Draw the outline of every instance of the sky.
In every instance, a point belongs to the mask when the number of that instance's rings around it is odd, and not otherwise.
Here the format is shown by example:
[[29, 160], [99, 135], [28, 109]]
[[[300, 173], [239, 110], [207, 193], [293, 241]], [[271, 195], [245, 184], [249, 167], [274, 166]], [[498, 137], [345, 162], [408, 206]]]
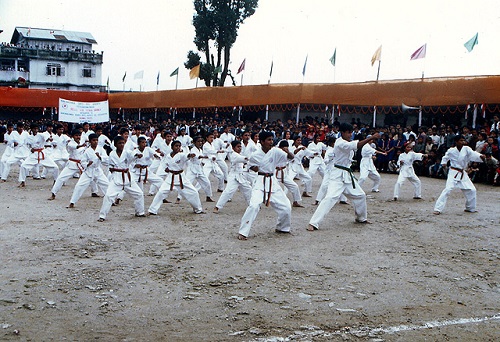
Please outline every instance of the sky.
[[[244, 72], [235, 77], [237, 85], [250, 85], [286, 83], [341, 83], [375, 81], [377, 76], [378, 61], [372, 67], [371, 59], [378, 47], [382, 45], [379, 80], [405, 79], [437, 77], [484, 75], [500, 75], [500, 0], [421, 0], [417, 1], [407, 0], [260, 0], [255, 14], [247, 19], [238, 31], [238, 38], [231, 51], [231, 68], [234, 76], [242, 62], [246, 60]], [[194, 10], [192, 0], [0, 0], [0, 41], [9, 42], [16, 26], [90, 32], [99, 43], [92, 48], [97, 51], [104, 51], [104, 63], [102, 69], [102, 85], [109, 76], [111, 90], [155, 91], [158, 71], [160, 75], [159, 90], [171, 90], [176, 88], [176, 77], [168, 77], [179, 66], [178, 89], [196, 88], [196, 80], [189, 80], [189, 71], [183, 67], [188, 50], [195, 50], [192, 20]], [[427, 43], [426, 58], [410, 61], [411, 53]], [[472, 37], [478, 32], [478, 43], [470, 53], [463, 46]], [[144, 70], [143, 79], [134, 79], [134, 74]], [[336, 49], [335, 68], [329, 61]], [[306, 74], [301, 74], [307, 57]], [[272, 62], [273, 66], [272, 78], [269, 77]], [[121, 80], [126, 71], [125, 85]], [[225, 86], [231, 86], [228, 78]], [[200, 80], [198, 87], [204, 86]]]

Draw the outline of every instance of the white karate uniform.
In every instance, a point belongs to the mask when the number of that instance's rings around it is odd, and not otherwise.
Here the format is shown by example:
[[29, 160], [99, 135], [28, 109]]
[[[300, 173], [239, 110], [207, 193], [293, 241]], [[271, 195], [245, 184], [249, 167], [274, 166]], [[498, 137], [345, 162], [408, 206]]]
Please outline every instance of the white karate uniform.
[[124, 149], [119, 157], [116, 150], [111, 152], [108, 159], [109, 167], [111, 175], [110, 175], [108, 188], [104, 197], [99, 216], [101, 219], [105, 219], [110, 210], [112, 205], [121, 192], [124, 191], [131, 196], [134, 201], [135, 215], [144, 215], [144, 197], [142, 191], [130, 174], [129, 166], [133, 163], [135, 159], [133, 151]]
[[251, 227], [257, 215], [260, 210], [261, 204], [270, 204], [274, 209], [277, 214], [277, 230], [284, 232], [289, 232], [291, 228], [291, 205], [276, 177], [276, 166], [286, 164], [287, 154], [278, 148], [273, 147], [266, 153], [259, 147], [251, 156], [248, 163], [250, 167], [257, 166], [259, 169], [258, 174], [253, 184], [250, 202], [241, 220], [239, 231], [240, 234], [246, 237], [249, 235]]
[[202, 164], [202, 160], [206, 160], [202, 149], [198, 149], [195, 145], [190, 149], [190, 153], [196, 155], [192, 158], [189, 158], [187, 163], [186, 174], [186, 178], [194, 185], [197, 190], [202, 189], [205, 193], [208, 198], [213, 196], [211, 184], [207, 176], [204, 172]]
[[374, 154], [375, 156], [376, 149], [370, 144], [365, 144], [361, 150], [361, 154], [362, 158], [360, 164], [360, 176], [358, 182], [361, 187], [367, 178], [369, 178], [373, 181], [373, 185], [371, 191], [373, 192], [377, 192], [379, 187], [381, 178], [374, 164], [373, 159]]
[[415, 173], [413, 166], [413, 162], [419, 160], [423, 160], [423, 154], [411, 151], [408, 153], [401, 153], [398, 159], [397, 163], [400, 167], [398, 178], [394, 188], [394, 197], [395, 199], [399, 198], [400, 190], [402, 185], [407, 178], [414, 187], [414, 198], [421, 198], [421, 182]]
[[442, 212], [446, 204], [448, 196], [452, 190], [457, 188], [461, 190], [466, 199], [465, 209], [472, 212], [476, 211], [476, 189], [465, 170], [470, 162], [482, 162], [481, 154], [473, 150], [468, 146], [463, 146], [460, 151], [455, 147], [448, 149], [445, 155], [440, 163], [445, 164], [450, 160], [450, 166], [447, 177], [446, 186], [437, 200], [433, 211]]
[[45, 154], [45, 147], [46, 139], [44, 135], [38, 133], [35, 135], [30, 135], [27, 139], [25, 144], [30, 150], [30, 152], [32, 148], [33, 150], [24, 161], [21, 166], [19, 174], [19, 182], [26, 182], [26, 177], [31, 170], [35, 168], [39, 168], [40, 165], [43, 165], [46, 169], [52, 173], [54, 179], [58, 179], [59, 171], [57, 165], [48, 154]]
[[3, 167], [1, 178], [3, 180], [7, 180], [12, 165], [15, 164], [21, 165], [23, 161], [27, 158], [30, 152], [26, 145], [26, 141], [29, 135], [25, 130], [20, 135], [16, 129], [10, 135], [8, 146], [14, 149], [10, 156], [6, 160]]
[[299, 147], [293, 146], [289, 147], [289, 151], [294, 155], [294, 159], [290, 163], [290, 168], [289, 172], [292, 179], [296, 177], [302, 181], [304, 185], [304, 191], [308, 193], [312, 191], [312, 178], [310, 174], [306, 172], [302, 164], [303, 157], [311, 157], [315, 154], [306, 149], [298, 151], [296, 154], [294, 153], [296, 149], [303, 147], [302, 145], [298, 146]]
[[223, 141], [221, 138], [218, 138], [214, 139], [213, 144], [212, 144], [217, 151], [225, 151], [222, 153], [217, 153], [216, 158], [216, 162], [217, 164], [220, 168], [224, 176], [224, 181], [227, 181], [228, 175], [228, 167], [225, 161], [227, 156], [228, 151], [230, 146], [227, 142]]
[[179, 141], [181, 144], [182, 149], [185, 151], [189, 150], [189, 147], [192, 143], [192, 139], [189, 135], [185, 134], [186, 135], [178, 135], [175, 140]]
[[328, 173], [328, 187], [326, 195], [321, 201], [318, 207], [310, 220], [309, 224], [317, 228], [327, 214], [339, 200], [343, 193], [351, 200], [355, 211], [356, 221], [363, 222], [367, 220], [367, 214], [366, 195], [357, 181], [351, 171], [344, 170], [343, 168], [350, 169], [354, 153], [357, 149], [358, 140], [347, 141], [340, 137], [336, 141], [333, 150], [333, 158], [331, 161], [333, 167]]
[[[329, 181], [329, 174], [334, 166], [333, 162], [334, 152], [334, 148], [329, 146], [326, 151], [324, 160], [325, 164], [325, 175], [322, 180], [321, 184], [316, 197], [316, 201], [319, 202], [325, 197], [328, 189]], [[343, 202], [347, 202], [347, 197], [342, 193], [338, 201]], [[352, 152], [351, 157], [351, 163], [354, 155]]]
[[183, 171], [185, 169], [188, 159], [187, 154], [181, 153], [177, 153], [172, 158], [171, 154], [166, 156], [166, 169], [168, 169], [167, 176], [155, 196], [148, 210], [153, 214], [157, 214], [159, 209], [162, 204], [164, 199], [168, 197], [169, 193], [174, 189], [188, 201], [192, 207], [195, 213], [202, 213], [203, 209], [201, 203], [198, 192], [185, 175]]
[[[248, 158], [257, 150], [257, 146], [253, 140], [249, 139], [247, 143], [247, 145], [246, 146], [242, 140], [241, 144], [242, 148], [240, 155], [244, 156], [244, 157]], [[254, 171], [250, 170], [248, 167], [248, 163], [244, 164], [244, 170], [246, 171], [243, 176], [247, 179], [250, 184], [254, 184], [253, 183], [257, 175], [258, 174]]]
[[11, 146], [10, 142], [12, 139], [12, 131], [9, 135], [8, 131], [4, 136], [4, 142], [6, 145], [4, 152], [0, 160], [0, 178], [2, 174], [4, 166], [9, 157], [13, 154], [14, 150], [13, 146]]
[[224, 188], [224, 175], [222, 171], [217, 163], [217, 149], [213, 145], [206, 141], [203, 146], [203, 154], [208, 157], [204, 162], [204, 166], [203, 169], [206, 176], [209, 177], [212, 172], [217, 179], [218, 181], [218, 190], [222, 191]]
[[[149, 170], [150, 166], [154, 160], [159, 159], [159, 155], [151, 148], [146, 146], [144, 150], [140, 151], [137, 147], [133, 152], [135, 156], [134, 162], [131, 165], [130, 171], [133, 179], [139, 186], [144, 193], [143, 185], [147, 182], [154, 185], [158, 188], [162, 185], [163, 179], [154, 173]], [[136, 168], [137, 164], [143, 167], [141, 168]], [[142, 157], [137, 157], [137, 155], [142, 155]]]
[[[98, 186], [102, 193], [106, 194], [109, 183], [109, 181], [102, 168], [102, 164], [108, 164], [108, 156], [103, 147], [97, 146], [95, 150], [90, 147], [86, 148], [85, 149], [81, 157], [81, 163], [84, 168], [75, 187], [71, 198], [70, 203], [76, 204], [90, 184], [93, 182]], [[88, 165], [91, 161], [92, 165]], [[99, 154], [99, 157], [96, 155]]]
[[283, 184], [285, 195], [289, 190], [292, 195], [293, 201], [298, 202], [302, 201], [302, 199], [299, 187], [293, 179], [290, 174], [290, 161], [288, 158], [285, 165], [277, 165], [278, 169], [276, 171], [276, 176], [279, 182]]
[[216, 205], [217, 208], [222, 209], [225, 204], [229, 201], [239, 188], [242, 193], [247, 204], [249, 204], [252, 191], [252, 186], [244, 175], [245, 173], [244, 167], [243, 165], [247, 162], [247, 158], [233, 151], [228, 153], [228, 157], [230, 161], [230, 169], [228, 177], [228, 181], [226, 187], [220, 197]]
[[69, 155], [68, 161], [66, 165], [57, 178], [52, 188], [51, 192], [55, 195], [59, 191], [66, 181], [73, 177], [74, 173], [80, 173], [85, 169], [81, 163], [82, 156], [85, 151], [85, 147], [78, 147], [78, 143], [75, 140], [71, 139], [67, 146], [67, 148]]
[[54, 161], [60, 168], [64, 168], [69, 158], [69, 153], [67, 149], [68, 144], [71, 140], [71, 138], [64, 134], [59, 135], [57, 134], [52, 135], [53, 141], [53, 149], [51, 157]]
[[307, 146], [307, 150], [311, 153], [309, 165], [308, 173], [312, 178], [318, 171], [322, 178], [324, 177], [326, 166], [324, 162], [322, 154], [326, 150], [327, 146], [322, 142], [317, 143], [312, 142]]

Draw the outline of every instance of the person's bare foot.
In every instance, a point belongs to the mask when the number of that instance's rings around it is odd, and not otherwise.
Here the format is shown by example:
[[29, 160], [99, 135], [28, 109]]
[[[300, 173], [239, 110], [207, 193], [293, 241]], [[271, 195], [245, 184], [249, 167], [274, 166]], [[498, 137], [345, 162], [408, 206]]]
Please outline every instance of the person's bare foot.
[[308, 197], [313, 197], [306, 192], [303, 192], [302, 196], [307, 198]]
[[433, 214], [435, 215], [439, 215], [442, 213], [438, 211], [434, 211]]
[[218, 214], [219, 212], [219, 211], [218, 207], [214, 207], [213, 212], [213, 213]]
[[119, 205], [120, 201], [119, 197], [118, 199], [117, 197], [114, 202], [115, 207], [116, 206]]
[[345, 204], [345, 205], [349, 203], [346, 201], [339, 201], [340, 204]]
[[104, 218], [100, 218], [96, 221], [100, 222], [104, 222], [106, 220]]
[[177, 198], [175, 204], [180, 204], [180, 200], [181, 199]]
[[91, 193], [91, 197], [97, 198], [101, 197], [96, 193]]
[[66, 208], [74, 208], [75, 207], [74, 203], [70, 203]]
[[222, 193], [223, 191], [224, 190], [218, 189], [217, 192]]
[[2, 178], [1, 182], [4, 183], [7, 181], [3, 179]]
[[294, 207], [300, 208], [304, 208], [305, 207], [296, 201], [294, 201], [292, 205]]
[[25, 186], [25, 182], [24, 181], [22, 182], [17, 186], [20, 188], [24, 188]]
[[313, 226], [314, 225], [309, 224], [307, 228], [308, 231], [313, 231], [318, 230], [318, 228]]
[[245, 235], [239, 234], [238, 236], [238, 240], [245, 241], [247, 240], [247, 237], [243, 236]]
[[317, 199], [313, 205], [315, 206], [319, 205], [319, 201]]
[[355, 222], [361, 224], [372, 224], [372, 222], [368, 220], [361, 221], [361, 220], [356, 219]]
[[211, 197], [207, 196], [206, 198], [206, 202], [214, 202], [214, 201]]
[[50, 198], [47, 199], [49, 200], [55, 200], [56, 196], [54, 193], [52, 193]]
[[172, 203], [166, 199], [165, 199], [161, 202], [166, 203]]
[[135, 217], [146, 217], [146, 215], [144, 214], [135, 214]]

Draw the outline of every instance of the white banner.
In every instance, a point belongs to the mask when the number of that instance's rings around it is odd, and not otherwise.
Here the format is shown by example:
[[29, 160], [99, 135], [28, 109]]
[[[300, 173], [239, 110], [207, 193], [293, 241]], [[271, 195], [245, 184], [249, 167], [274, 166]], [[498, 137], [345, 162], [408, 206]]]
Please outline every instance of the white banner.
[[109, 109], [108, 100], [99, 102], [81, 102], [66, 100], [59, 97], [59, 121], [75, 123], [100, 123], [109, 121]]

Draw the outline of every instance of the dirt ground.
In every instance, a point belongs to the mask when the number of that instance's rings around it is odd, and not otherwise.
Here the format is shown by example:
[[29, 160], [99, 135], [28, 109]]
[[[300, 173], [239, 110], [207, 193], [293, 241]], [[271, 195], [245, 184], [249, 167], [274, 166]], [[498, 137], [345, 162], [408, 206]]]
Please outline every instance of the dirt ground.
[[[463, 213], [464, 199], [459, 191], [453, 193], [442, 216], [431, 215], [435, 200], [444, 186], [444, 180], [422, 178], [424, 200], [413, 200], [411, 185], [406, 182], [399, 202], [390, 202], [396, 176], [384, 174], [380, 193], [367, 193], [370, 225], [355, 224], [353, 209], [348, 205], [336, 205], [318, 231], [308, 232], [305, 228], [315, 209], [313, 197], [304, 199], [305, 208], [292, 208], [292, 235], [274, 233], [275, 213], [271, 208], [262, 208], [247, 241], [236, 240], [240, 219], [246, 207], [240, 193], [217, 215], [211, 212], [213, 205], [204, 202], [207, 214], [195, 215], [187, 203], [163, 205], [157, 217], [135, 218], [130, 197], [112, 210], [106, 222], [96, 222], [102, 199], [91, 198], [89, 189], [74, 209], [66, 209], [76, 178], [63, 188], [55, 201], [48, 201], [52, 179], [37, 181], [28, 178], [26, 189], [17, 189], [18, 168], [14, 167], [8, 182], [0, 185], [0, 261], [0, 341], [48, 341], [52, 340], [93, 341], [431, 341], [500, 341], [500, 188], [477, 184], [479, 214]], [[320, 178], [316, 176], [313, 190], [318, 190]], [[145, 197], [146, 209], [153, 197]]]

